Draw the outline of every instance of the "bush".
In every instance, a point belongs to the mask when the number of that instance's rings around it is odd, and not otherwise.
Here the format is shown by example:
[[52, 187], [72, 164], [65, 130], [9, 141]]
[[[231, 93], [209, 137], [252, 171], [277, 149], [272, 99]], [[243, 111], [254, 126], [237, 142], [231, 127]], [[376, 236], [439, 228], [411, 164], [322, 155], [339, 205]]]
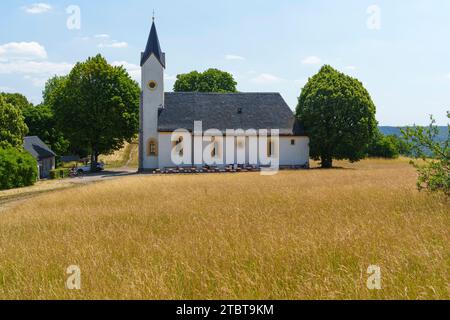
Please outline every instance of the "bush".
[[393, 159], [398, 158], [400, 154], [399, 149], [399, 142], [397, 137], [393, 136], [386, 136], [380, 133], [377, 133], [369, 145], [368, 150], [368, 157], [377, 157], [382, 158]]
[[[447, 125], [447, 138], [442, 142], [438, 140], [439, 133], [439, 129], [433, 117], [431, 117], [431, 124], [427, 127], [420, 127], [416, 126], [407, 128], [402, 131], [406, 140], [410, 141], [411, 150], [413, 155], [417, 158], [422, 160], [421, 162], [411, 161], [411, 164], [417, 169], [419, 176], [417, 186], [419, 190], [427, 190], [431, 192], [441, 192], [450, 197], [450, 124]], [[450, 112], [447, 112], [447, 118], [450, 119]]]
[[9, 148], [0, 149], [0, 190], [10, 189], [15, 188], [33, 185], [37, 181], [38, 173], [37, 161], [27, 152], [21, 149], [17, 149], [9, 147]]
[[66, 168], [60, 168], [62, 169], [57, 169], [50, 171], [50, 179], [63, 179], [69, 177], [70, 173], [70, 169]]

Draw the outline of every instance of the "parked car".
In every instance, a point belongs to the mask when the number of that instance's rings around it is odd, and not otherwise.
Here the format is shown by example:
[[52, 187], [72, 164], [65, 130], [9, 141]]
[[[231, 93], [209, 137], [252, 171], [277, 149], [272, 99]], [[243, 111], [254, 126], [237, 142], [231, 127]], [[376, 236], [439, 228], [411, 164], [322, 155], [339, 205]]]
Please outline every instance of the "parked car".
[[[91, 172], [91, 164], [89, 163], [88, 165], [80, 167], [77, 168], [77, 172], [78, 174], [89, 173]], [[96, 172], [99, 172], [104, 170], [104, 163], [97, 163], [96, 166]]]

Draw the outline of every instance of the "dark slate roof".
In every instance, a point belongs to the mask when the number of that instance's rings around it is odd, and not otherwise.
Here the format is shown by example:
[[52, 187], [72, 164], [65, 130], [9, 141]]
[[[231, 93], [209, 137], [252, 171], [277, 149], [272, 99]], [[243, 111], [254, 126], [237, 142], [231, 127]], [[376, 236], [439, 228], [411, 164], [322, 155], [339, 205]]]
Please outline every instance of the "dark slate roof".
[[304, 135], [304, 131], [301, 125], [297, 122], [293, 113], [279, 93], [231, 93], [227, 94], [213, 93], [165, 93], [165, 106], [160, 112], [158, 130], [161, 132], [170, 132], [182, 128], [193, 132], [194, 121], [203, 121], [203, 130], [214, 129], [218, 129], [224, 132], [227, 129], [241, 129], [245, 130], [250, 129], [280, 129], [280, 135], [289, 135], [300, 136]]
[[153, 22], [145, 50], [142, 54], [141, 59], [141, 68], [153, 53], [155, 56], [162, 65], [164, 68], [165, 66], [165, 55], [162, 51], [161, 48], [156, 29], [155, 23]]
[[39, 137], [35, 136], [24, 137], [24, 149], [37, 159], [40, 160], [48, 158], [55, 157], [56, 155]]

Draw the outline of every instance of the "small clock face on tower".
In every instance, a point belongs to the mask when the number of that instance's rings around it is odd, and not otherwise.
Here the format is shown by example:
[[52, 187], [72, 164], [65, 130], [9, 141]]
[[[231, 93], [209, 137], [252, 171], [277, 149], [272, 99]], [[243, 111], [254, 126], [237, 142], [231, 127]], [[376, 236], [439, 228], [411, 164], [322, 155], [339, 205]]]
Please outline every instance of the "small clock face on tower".
[[156, 90], [157, 86], [157, 82], [153, 80], [151, 80], [150, 82], [149, 80], [148, 87], [148, 88], [152, 91]]

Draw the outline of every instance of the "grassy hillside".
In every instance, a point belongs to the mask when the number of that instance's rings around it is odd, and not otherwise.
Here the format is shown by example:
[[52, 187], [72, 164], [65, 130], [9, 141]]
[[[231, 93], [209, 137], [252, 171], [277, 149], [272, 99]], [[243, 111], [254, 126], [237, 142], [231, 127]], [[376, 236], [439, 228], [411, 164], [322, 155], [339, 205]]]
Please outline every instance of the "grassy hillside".
[[[353, 165], [338, 163], [346, 169], [326, 170], [286, 171], [272, 177], [263, 177], [256, 173], [223, 175], [173, 176], [134, 176], [43, 195], [0, 213], [0, 299], [39, 298], [76, 299], [80, 298], [187, 299], [304, 299], [320, 298], [449, 299], [449, 202], [439, 196], [420, 193], [415, 189], [416, 174], [405, 160], [391, 161], [371, 160]], [[66, 269], [70, 265], [79, 265], [82, 273], [82, 291], [65, 290]], [[366, 286], [368, 265], [381, 266], [383, 290], [370, 292]]]
[[99, 156], [99, 160], [105, 163], [108, 168], [121, 168], [125, 167], [132, 168], [138, 168], [138, 142], [130, 143], [126, 143], [122, 149], [117, 151], [111, 155], [103, 156], [105, 155]]

